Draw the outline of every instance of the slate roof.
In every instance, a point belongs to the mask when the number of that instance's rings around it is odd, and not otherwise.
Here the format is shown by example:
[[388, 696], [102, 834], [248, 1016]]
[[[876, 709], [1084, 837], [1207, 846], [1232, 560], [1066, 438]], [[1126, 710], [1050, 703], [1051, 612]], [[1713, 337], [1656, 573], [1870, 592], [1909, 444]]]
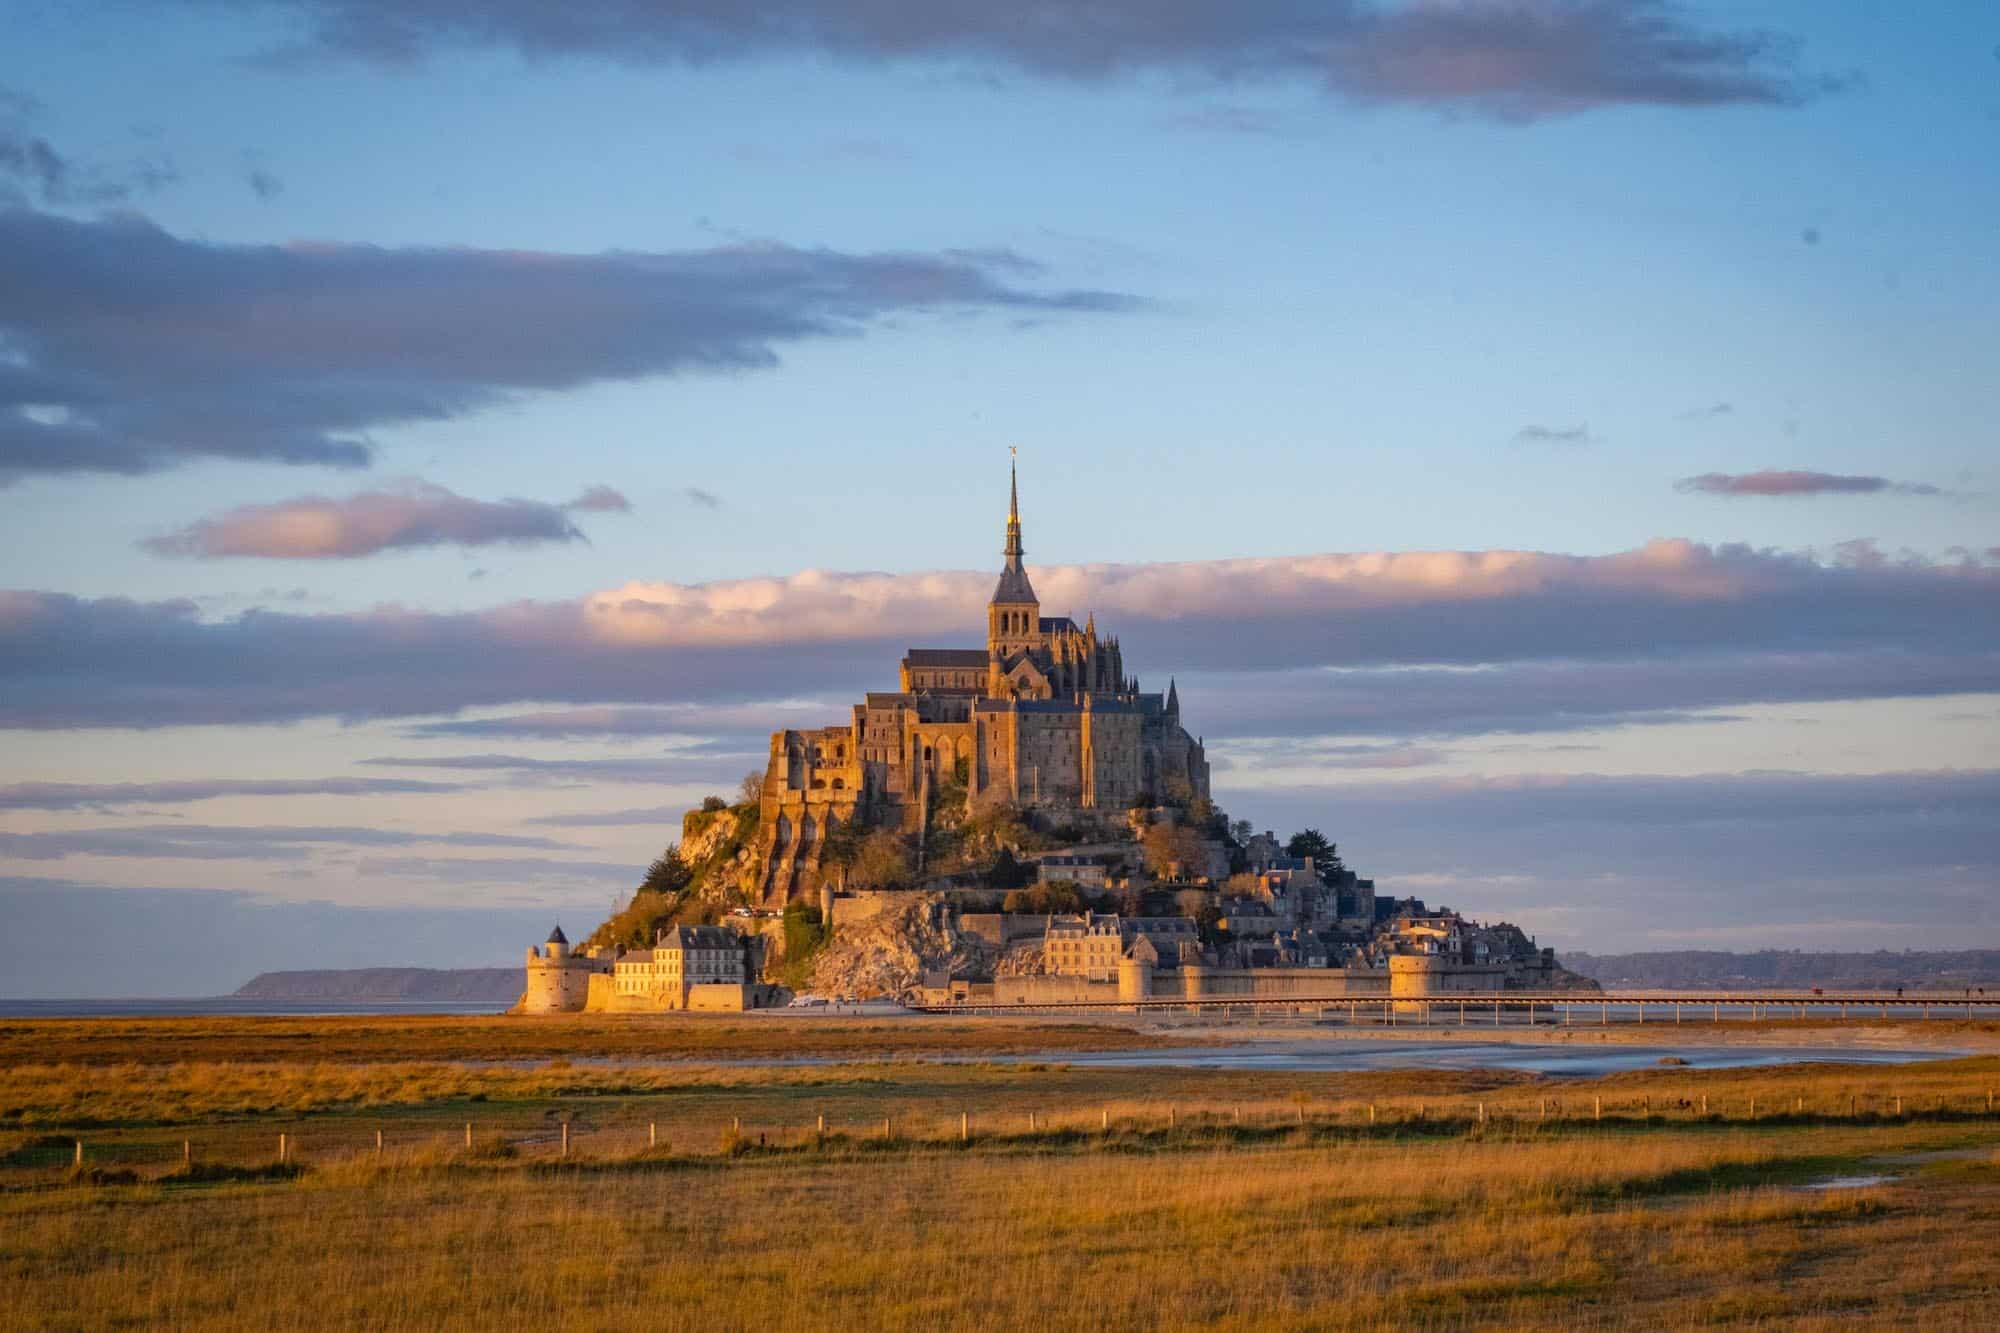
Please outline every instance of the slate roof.
[[983, 649], [926, 649], [912, 648], [907, 651], [904, 660], [907, 665], [984, 669], [988, 662], [988, 652]]
[[1033, 589], [1024, 568], [1014, 561], [1010, 561], [1003, 569], [990, 601], [994, 603], [1038, 603], [1039, 599]]

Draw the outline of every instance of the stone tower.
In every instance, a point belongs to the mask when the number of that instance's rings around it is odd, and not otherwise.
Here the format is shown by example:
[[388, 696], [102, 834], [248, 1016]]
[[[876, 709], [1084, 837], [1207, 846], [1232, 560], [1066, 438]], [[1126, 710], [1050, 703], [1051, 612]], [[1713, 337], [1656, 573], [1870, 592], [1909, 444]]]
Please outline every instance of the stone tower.
[[1037, 646], [1041, 643], [1039, 601], [1022, 564], [1023, 551], [1018, 500], [1017, 470], [1010, 461], [1010, 500], [1004, 551], [1005, 563], [989, 605], [988, 656], [999, 661]]

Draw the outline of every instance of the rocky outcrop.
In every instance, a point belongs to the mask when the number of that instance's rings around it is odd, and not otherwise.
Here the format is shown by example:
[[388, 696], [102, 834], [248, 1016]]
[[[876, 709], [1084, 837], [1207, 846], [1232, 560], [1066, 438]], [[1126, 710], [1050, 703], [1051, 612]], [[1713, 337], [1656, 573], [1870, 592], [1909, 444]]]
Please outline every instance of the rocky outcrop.
[[907, 902], [850, 928], [837, 923], [834, 937], [815, 958], [810, 985], [814, 992], [836, 995], [904, 997], [914, 991], [930, 971], [944, 971], [951, 974], [990, 976], [996, 960], [992, 948], [980, 939], [960, 931], [936, 894], [912, 893]]

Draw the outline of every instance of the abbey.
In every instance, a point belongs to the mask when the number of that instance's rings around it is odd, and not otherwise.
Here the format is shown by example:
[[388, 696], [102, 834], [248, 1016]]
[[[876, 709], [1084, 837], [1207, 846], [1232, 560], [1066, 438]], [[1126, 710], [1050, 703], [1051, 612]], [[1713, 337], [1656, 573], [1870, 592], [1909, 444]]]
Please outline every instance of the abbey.
[[1127, 677], [1118, 639], [1099, 636], [1093, 615], [1080, 627], [1069, 617], [1045, 617], [1024, 565], [1017, 477], [1011, 476], [1003, 567], [988, 607], [985, 648], [912, 648], [902, 658], [898, 690], [867, 694], [845, 725], [773, 733], [758, 811], [765, 840], [764, 897], [777, 902], [810, 890], [816, 884], [820, 850], [831, 827], [849, 820], [921, 835], [937, 792], [947, 788], [971, 801], [1000, 800], [1061, 820], [1095, 812], [1120, 819], [1129, 808], [1208, 797], [1210, 775], [1202, 744], [1181, 726], [1178, 692], [1143, 693], [1136, 677]]

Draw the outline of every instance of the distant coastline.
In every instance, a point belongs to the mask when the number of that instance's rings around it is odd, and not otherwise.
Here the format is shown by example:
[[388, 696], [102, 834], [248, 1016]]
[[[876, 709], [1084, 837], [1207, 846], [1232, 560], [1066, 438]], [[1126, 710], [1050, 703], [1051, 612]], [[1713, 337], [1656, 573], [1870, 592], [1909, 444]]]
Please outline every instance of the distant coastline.
[[446, 969], [391, 967], [271, 971], [258, 974], [235, 991], [232, 998], [255, 1000], [382, 1003], [398, 1001], [463, 1002], [510, 1004], [520, 996], [523, 984], [521, 967]]
[[1598, 981], [1606, 989], [1676, 989], [1752, 990], [1820, 986], [1832, 989], [1946, 989], [1970, 987], [2000, 988], [2000, 950], [1831, 952], [1768, 950], [1746, 953], [1688, 950], [1620, 954], [1558, 953], [1562, 966]]

